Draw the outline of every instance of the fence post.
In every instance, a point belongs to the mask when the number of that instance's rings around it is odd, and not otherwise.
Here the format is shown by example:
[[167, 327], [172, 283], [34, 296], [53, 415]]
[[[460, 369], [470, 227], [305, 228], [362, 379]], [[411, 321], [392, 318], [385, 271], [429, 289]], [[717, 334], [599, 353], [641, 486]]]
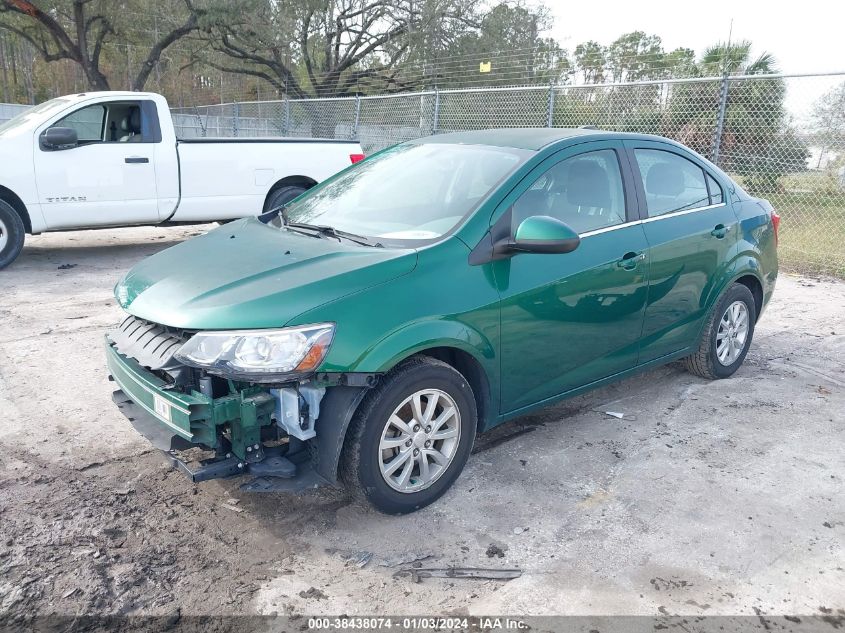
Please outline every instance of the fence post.
[[434, 108], [431, 133], [436, 134], [438, 130], [439, 126], [440, 95], [439, 90], [435, 87], [435, 97]]
[[239, 133], [238, 127], [239, 121], [238, 122], [240, 110], [239, 103], [235, 102], [233, 105], [233, 117], [232, 121], [233, 135], [234, 137], [238, 137]]
[[360, 111], [361, 104], [360, 95], [356, 95], [355, 116], [353, 132], [353, 138], [356, 139], [359, 137], [359, 133]]
[[285, 98], [285, 103], [284, 126], [284, 135], [289, 137], [290, 133], [290, 122], [291, 124], [290, 115], [290, 102], [289, 97], [286, 93]]
[[712, 143], [711, 160], [714, 164], [718, 165], [720, 154], [720, 148], [723, 131], [727, 104], [728, 90], [728, 74], [722, 76], [719, 107], [718, 111], [716, 126]]
[[553, 127], [554, 107], [555, 93], [555, 89], [554, 83], [551, 83], [549, 87], [548, 99], [547, 106], [547, 127]]

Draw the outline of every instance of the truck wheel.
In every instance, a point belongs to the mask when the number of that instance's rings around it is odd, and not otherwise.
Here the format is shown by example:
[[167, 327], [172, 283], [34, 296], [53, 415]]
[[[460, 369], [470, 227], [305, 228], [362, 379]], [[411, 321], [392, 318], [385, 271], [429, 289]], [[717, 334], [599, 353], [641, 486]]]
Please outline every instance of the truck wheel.
[[743, 284], [733, 284], [723, 295], [713, 308], [705, 325], [704, 333], [698, 349], [695, 353], [683, 359], [686, 369], [694, 374], [707, 379], [727, 378], [734, 374], [744, 361], [751, 343], [756, 321], [756, 305], [751, 291]]
[[266, 201], [263, 209], [265, 213], [270, 210], [283, 205], [297, 197], [307, 190], [306, 188], [298, 186], [283, 186], [271, 192]]
[[353, 496], [366, 501], [382, 512], [390, 514], [403, 514], [417, 510], [435, 501], [454, 483], [467, 461], [474, 439], [477, 422], [477, 412], [472, 390], [462, 375], [448, 364], [425, 356], [418, 356], [402, 363], [382, 380], [365, 398], [352, 420], [340, 461], [340, 478]]
[[25, 227], [21, 218], [12, 206], [0, 199], [0, 269], [4, 268], [9, 265], [17, 258], [23, 247], [25, 235]]

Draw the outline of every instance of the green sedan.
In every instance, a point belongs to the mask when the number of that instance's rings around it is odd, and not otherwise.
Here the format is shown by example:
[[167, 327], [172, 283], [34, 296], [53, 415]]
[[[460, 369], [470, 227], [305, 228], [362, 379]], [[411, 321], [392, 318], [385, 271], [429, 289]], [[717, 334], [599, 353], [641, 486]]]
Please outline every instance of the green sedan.
[[254, 491], [297, 491], [323, 484], [340, 485], [386, 513], [407, 513], [432, 503], [454, 483], [467, 461], [476, 435], [535, 409], [679, 358], [691, 372], [706, 379], [728, 378], [742, 365], [757, 321], [772, 295], [777, 275], [777, 215], [769, 203], [749, 195], [718, 168], [686, 147], [665, 138], [582, 129], [502, 129], [446, 134], [410, 141], [377, 153], [264, 215], [234, 222], [145, 259], [116, 284], [115, 295], [128, 316], [105, 337], [110, 375], [119, 388], [114, 400], [134, 425], [194, 481], [243, 475], [243, 489]]

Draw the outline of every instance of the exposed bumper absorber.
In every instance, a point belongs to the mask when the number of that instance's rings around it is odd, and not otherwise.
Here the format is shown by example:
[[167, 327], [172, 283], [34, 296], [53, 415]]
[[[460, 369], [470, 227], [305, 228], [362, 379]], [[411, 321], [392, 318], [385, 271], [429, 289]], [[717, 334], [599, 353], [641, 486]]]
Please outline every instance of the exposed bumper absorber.
[[183, 472], [194, 482], [198, 482], [247, 474], [255, 478], [241, 485], [241, 489], [254, 492], [299, 492], [328, 483], [314, 471], [308, 451], [304, 449], [291, 453], [291, 446], [259, 447], [264, 457], [259, 461], [242, 460], [225, 448], [219, 449], [214, 457], [197, 462], [187, 462], [179, 457], [178, 453], [198, 446], [171, 432], [157, 419], [130, 399], [122, 390], [113, 392], [113, 400], [137, 431], [162, 452], [173, 467]]

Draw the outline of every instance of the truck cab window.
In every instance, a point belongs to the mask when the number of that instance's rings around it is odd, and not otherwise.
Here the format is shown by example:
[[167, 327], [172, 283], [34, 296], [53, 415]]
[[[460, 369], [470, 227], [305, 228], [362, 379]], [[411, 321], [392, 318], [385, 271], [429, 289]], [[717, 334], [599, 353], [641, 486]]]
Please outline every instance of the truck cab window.
[[129, 142], [133, 143], [144, 142], [143, 128], [140, 102], [112, 102], [104, 104], [95, 104], [81, 108], [64, 117], [50, 127], [66, 127], [76, 130], [80, 145], [103, 142]]
[[70, 128], [76, 131], [80, 145], [101, 142], [104, 140], [105, 123], [107, 110], [104, 104], [96, 104], [79, 109], [64, 117], [50, 127], [55, 127]]

